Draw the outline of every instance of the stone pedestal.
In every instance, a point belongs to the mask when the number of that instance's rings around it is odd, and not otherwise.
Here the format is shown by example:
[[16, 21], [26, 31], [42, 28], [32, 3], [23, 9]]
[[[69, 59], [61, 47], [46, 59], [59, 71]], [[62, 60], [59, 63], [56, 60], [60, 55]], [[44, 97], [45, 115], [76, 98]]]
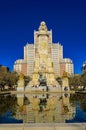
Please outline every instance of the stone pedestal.
[[63, 73], [62, 82], [62, 91], [69, 91], [69, 82], [68, 77], [66, 72]]
[[24, 86], [20, 87], [17, 87], [17, 91], [19, 92], [23, 92], [24, 90]]
[[19, 77], [18, 84], [17, 91], [22, 92], [20, 91], [24, 91], [24, 75], [22, 74], [21, 73]]

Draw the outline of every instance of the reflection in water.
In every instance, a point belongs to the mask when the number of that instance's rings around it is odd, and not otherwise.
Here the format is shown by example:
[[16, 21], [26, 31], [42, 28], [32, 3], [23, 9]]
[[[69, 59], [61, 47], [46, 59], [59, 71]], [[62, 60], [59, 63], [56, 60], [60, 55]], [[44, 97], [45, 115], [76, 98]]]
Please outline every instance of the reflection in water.
[[23, 119], [23, 122], [26, 123], [54, 123], [52, 122], [60, 123], [65, 122], [67, 120], [72, 120], [75, 115], [75, 106], [73, 106], [69, 99], [70, 99], [70, 94], [66, 93], [62, 94], [61, 93], [55, 94], [55, 93], [53, 94], [24, 94], [26, 95], [21, 94], [17, 94], [17, 103], [18, 105], [15, 117], [17, 118], [15, 119]]
[[81, 94], [77, 93], [78, 94], [59, 93], [45, 94], [41, 93], [43, 94], [27, 94], [7, 95], [0, 95], [0, 123], [24, 123], [22, 122], [29, 123], [56, 123], [60, 122], [73, 123], [78, 122], [76, 123], [82, 122], [86, 122], [86, 96], [85, 94]]

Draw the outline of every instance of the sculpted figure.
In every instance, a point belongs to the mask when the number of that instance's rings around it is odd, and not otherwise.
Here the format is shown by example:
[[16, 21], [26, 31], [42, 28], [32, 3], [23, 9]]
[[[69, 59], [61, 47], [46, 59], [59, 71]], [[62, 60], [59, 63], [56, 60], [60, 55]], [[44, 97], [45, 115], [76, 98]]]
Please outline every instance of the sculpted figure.
[[24, 74], [22, 73], [20, 73], [19, 80], [23, 80], [24, 78]]

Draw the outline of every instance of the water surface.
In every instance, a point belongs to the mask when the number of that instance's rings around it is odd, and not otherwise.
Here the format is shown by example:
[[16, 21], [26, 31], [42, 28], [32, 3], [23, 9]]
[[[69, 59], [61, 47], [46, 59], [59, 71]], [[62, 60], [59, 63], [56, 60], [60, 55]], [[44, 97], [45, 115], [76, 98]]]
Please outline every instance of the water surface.
[[26, 94], [8, 95], [0, 95], [0, 123], [77, 123], [86, 122], [86, 98], [84, 93], [84, 95], [80, 94], [59, 93], [45, 94], [46, 93], [39, 94], [35, 93], [37, 94]]

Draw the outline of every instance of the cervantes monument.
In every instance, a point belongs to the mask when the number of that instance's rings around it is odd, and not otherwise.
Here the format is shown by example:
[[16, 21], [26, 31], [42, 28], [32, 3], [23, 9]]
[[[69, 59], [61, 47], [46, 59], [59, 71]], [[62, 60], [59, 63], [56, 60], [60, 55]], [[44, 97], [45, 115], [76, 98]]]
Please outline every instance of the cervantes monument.
[[45, 22], [41, 22], [41, 24], [40, 25], [37, 33], [36, 36], [38, 40], [34, 45], [35, 52], [34, 53], [34, 69], [32, 77], [32, 79], [28, 85], [26, 87], [26, 92], [29, 88], [30, 89], [34, 87], [38, 88], [36, 87], [43, 85], [48, 86], [49, 91], [50, 90], [55, 89], [57, 89], [55, 88], [60, 89], [60, 87], [58, 83], [55, 78], [53, 66], [52, 55], [52, 43], [49, 43], [50, 33], [47, 29]]

